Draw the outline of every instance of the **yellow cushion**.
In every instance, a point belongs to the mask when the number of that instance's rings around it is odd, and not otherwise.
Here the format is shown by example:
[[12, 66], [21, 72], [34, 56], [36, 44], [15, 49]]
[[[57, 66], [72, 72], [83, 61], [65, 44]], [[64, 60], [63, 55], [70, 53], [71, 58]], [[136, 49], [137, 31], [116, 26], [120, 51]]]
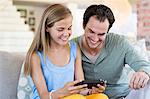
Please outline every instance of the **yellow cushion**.
[[86, 96], [86, 99], [109, 99], [108, 96], [102, 93], [98, 93], [100, 94], [94, 94]]
[[82, 95], [78, 94], [74, 94], [63, 98], [60, 99], [85, 99], [87, 98]]

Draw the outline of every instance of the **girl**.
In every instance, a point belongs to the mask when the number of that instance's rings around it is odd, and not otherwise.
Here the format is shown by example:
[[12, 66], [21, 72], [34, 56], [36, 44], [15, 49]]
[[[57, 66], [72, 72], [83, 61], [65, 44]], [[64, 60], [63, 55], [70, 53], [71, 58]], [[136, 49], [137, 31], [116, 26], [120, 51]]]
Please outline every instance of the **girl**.
[[[77, 83], [84, 79], [81, 63], [81, 60], [80, 51], [75, 42], [68, 42], [68, 40], [71, 34], [72, 20], [72, 16], [70, 10], [64, 6], [59, 4], [55, 4], [50, 6], [45, 10], [37, 32], [35, 35], [34, 39], [30, 48], [27, 54], [26, 58], [24, 71], [25, 75], [26, 75], [30, 74], [32, 78], [34, 84], [32, 84], [33, 92], [33, 99], [49, 99], [49, 95], [55, 99], [73, 94], [78, 93], [79, 93], [80, 89], [82, 89], [87, 86], [86, 85], [76, 86], [73, 85]], [[73, 80], [75, 79], [76, 81]]]

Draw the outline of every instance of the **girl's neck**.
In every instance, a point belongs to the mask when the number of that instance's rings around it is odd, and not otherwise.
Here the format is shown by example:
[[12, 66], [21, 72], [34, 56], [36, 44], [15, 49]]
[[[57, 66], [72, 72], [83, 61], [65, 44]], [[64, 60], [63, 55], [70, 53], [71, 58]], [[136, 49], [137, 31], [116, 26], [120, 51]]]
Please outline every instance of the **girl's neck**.
[[51, 63], [61, 67], [69, 63], [70, 57], [70, 49], [69, 44], [67, 44], [63, 46], [50, 46], [50, 47], [47, 52], [46, 54], [48, 58], [51, 62]]
[[69, 46], [68, 42], [66, 45], [62, 45], [52, 44], [51, 45], [49, 49], [49, 50], [54, 51], [56, 51], [64, 49], [69, 47]]

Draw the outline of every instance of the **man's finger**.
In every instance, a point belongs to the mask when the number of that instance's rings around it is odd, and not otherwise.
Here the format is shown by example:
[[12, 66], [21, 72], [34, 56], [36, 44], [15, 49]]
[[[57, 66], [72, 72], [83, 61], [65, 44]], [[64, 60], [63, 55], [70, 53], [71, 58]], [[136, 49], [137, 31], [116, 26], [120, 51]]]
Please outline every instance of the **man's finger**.
[[129, 86], [131, 87], [129, 88], [134, 88], [133, 85], [134, 87], [134, 83], [135, 75], [133, 74], [130, 80]]
[[106, 86], [103, 86], [99, 84], [97, 86], [100, 88], [98, 89], [104, 91]]

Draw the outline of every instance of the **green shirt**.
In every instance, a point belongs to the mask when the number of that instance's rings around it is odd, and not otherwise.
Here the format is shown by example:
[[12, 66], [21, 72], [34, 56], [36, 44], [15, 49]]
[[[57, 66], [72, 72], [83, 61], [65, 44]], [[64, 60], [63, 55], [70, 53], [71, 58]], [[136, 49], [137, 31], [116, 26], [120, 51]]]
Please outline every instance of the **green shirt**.
[[[146, 72], [146, 73], [150, 75], [150, 63], [140, 56], [131, 44], [126, 40], [124, 36], [121, 36], [117, 34], [109, 33], [108, 33], [106, 37], [106, 40], [104, 48], [101, 51], [98, 57], [94, 63], [82, 52], [82, 62], [84, 73], [85, 79], [90, 80], [97, 80], [102, 79], [107, 81], [110, 85], [107, 85], [105, 93], [109, 96], [110, 99], [121, 99], [126, 96], [127, 96], [130, 91], [130, 88], [128, 87], [129, 83], [129, 79], [127, 75], [127, 72], [123, 71], [125, 64], [127, 64], [133, 69], [136, 71], [142, 70]], [[81, 38], [81, 37], [79, 37], [75, 39], [77, 41], [78, 45]]]

